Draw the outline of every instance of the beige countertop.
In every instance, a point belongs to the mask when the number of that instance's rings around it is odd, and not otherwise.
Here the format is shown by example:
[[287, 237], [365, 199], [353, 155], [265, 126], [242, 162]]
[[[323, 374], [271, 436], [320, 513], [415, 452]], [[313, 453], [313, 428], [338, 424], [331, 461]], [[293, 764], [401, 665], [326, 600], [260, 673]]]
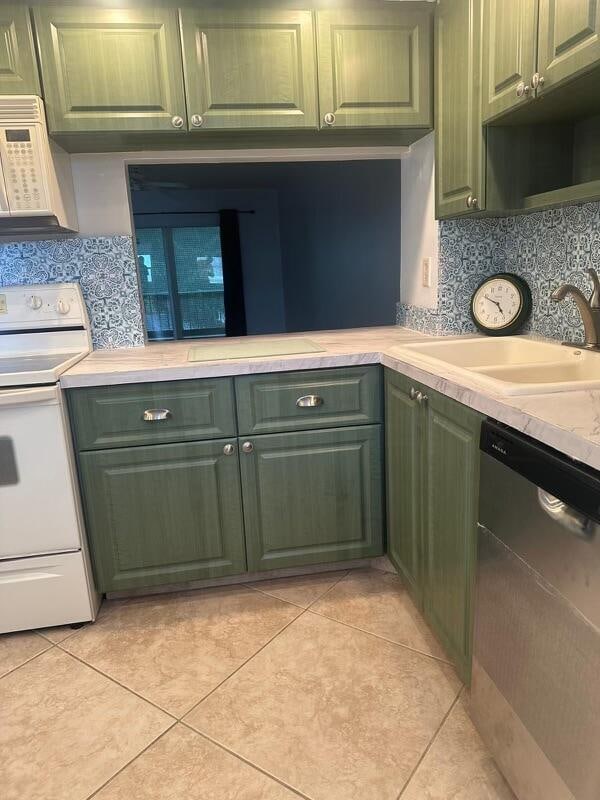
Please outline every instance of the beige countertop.
[[[141, 348], [96, 351], [62, 375], [60, 382], [63, 388], [69, 388], [235, 375], [370, 364], [382, 364], [557, 449], [566, 454], [600, 470], [600, 391], [572, 391], [549, 394], [508, 397], [497, 395], [469, 380], [458, 370], [428, 366], [411, 354], [398, 352], [395, 348], [410, 341], [422, 341], [432, 338], [406, 328], [392, 326], [387, 327], [277, 335], [272, 339], [306, 337], [324, 349], [320, 352], [218, 361], [189, 362], [188, 351], [198, 341], [151, 344]], [[247, 344], [255, 338], [264, 343], [266, 336], [239, 339]], [[214, 347], [222, 347], [224, 340], [215, 340]]]

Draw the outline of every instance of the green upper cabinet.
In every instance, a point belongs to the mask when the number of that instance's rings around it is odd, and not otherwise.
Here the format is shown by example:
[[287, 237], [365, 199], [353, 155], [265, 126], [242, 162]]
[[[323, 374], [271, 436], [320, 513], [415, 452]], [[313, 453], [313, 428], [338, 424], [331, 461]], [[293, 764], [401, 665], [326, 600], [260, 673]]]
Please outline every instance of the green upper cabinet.
[[424, 455], [426, 491], [424, 509], [425, 576], [424, 609], [427, 618], [447, 652], [453, 659], [462, 678], [468, 683], [470, 673], [472, 624], [472, 602], [476, 557], [479, 479], [479, 438], [481, 418], [476, 412], [436, 392], [428, 391], [425, 409], [427, 430]]
[[538, 71], [543, 78], [543, 91], [545, 92], [554, 86], [600, 63], [600, 0], [540, 0]]
[[432, 127], [432, 14], [429, 10], [419, 11], [408, 11], [401, 8], [385, 10], [372, 9], [360, 10], [350, 8], [317, 12], [317, 46], [319, 70], [319, 92], [321, 127], [348, 128]]
[[85, 6], [49, 6], [34, 8], [34, 19], [40, 54], [43, 85], [50, 130], [55, 133], [98, 131], [171, 131], [175, 133], [187, 127], [177, 10], [164, 8], [140, 7], [129, 9], [107, 9]]
[[532, 79], [536, 71], [537, 57], [538, 0], [483, 0], [483, 56], [482, 79], [482, 113], [483, 121], [488, 121], [507, 111], [527, 102], [533, 97], [534, 92], [531, 87]]
[[102, 592], [121, 590], [237, 574], [245, 571], [246, 565], [237, 443], [233, 440], [129, 448], [82, 453], [79, 458], [80, 474], [86, 509], [87, 531], [91, 547], [97, 588]]
[[256, 436], [249, 440], [240, 439], [241, 451], [240, 456], [248, 562], [249, 570], [264, 570], [377, 556], [383, 552], [383, 479], [381, 443], [382, 434], [381, 425], [366, 426]]
[[422, 546], [421, 511], [423, 488], [421, 461], [421, 450], [423, 434], [423, 421], [420, 407], [415, 399], [414, 392], [419, 387], [411, 380], [391, 370], [385, 370], [385, 415], [387, 511], [387, 555], [403, 577], [417, 603], [422, 605]]
[[481, 0], [441, 0], [436, 11], [435, 32], [435, 49], [436, 57], [435, 74], [436, 218], [454, 216], [480, 210], [485, 207], [485, 190], [483, 160], [483, 135], [481, 117]]
[[190, 129], [300, 129], [317, 128], [316, 70], [314, 43], [313, 16], [310, 11], [268, 9], [260, 10], [229, 10], [217, 11], [199, 8], [188, 8], [181, 11], [181, 22], [186, 88]]
[[40, 87], [28, 8], [21, 5], [11, 4], [2, 4], [0, 8], [0, 94], [40, 94]]

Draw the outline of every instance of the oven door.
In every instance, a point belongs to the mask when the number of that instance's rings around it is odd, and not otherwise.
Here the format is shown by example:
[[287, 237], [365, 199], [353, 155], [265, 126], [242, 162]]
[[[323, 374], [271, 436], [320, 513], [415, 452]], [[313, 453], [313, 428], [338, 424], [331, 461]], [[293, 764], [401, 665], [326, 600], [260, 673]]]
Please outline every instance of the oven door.
[[56, 386], [46, 387], [20, 388], [0, 391], [0, 560], [25, 556], [75, 551], [80, 549], [80, 535], [73, 476], [60, 393]]

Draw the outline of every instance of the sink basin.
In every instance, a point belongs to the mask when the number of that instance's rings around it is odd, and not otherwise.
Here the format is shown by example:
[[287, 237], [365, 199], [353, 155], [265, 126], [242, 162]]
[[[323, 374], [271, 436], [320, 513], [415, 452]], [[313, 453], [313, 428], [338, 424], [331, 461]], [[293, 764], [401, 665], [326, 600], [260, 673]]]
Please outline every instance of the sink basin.
[[535, 394], [582, 389], [600, 389], [600, 353], [569, 347], [557, 343], [521, 337], [501, 337], [497, 338], [467, 338], [430, 342], [410, 343], [394, 348], [399, 354], [403, 352], [432, 365], [449, 366], [464, 373], [470, 378], [499, 394], [508, 395]]

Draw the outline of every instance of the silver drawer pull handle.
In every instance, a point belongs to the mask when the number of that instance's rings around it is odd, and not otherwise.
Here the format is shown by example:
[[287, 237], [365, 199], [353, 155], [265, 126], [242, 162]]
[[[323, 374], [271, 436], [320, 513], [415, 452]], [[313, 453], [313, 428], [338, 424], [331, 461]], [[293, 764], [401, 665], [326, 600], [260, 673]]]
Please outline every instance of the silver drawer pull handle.
[[146, 409], [143, 413], [142, 421], [151, 422], [159, 422], [168, 420], [172, 418], [172, 412], [167, 409]]
[[314, 408], [323, 405], [324, 401], [322, 397], [315, 395], [307, 395], [301, 397], [297, 399], [296, 403], [297, 407], [302, 408]]

